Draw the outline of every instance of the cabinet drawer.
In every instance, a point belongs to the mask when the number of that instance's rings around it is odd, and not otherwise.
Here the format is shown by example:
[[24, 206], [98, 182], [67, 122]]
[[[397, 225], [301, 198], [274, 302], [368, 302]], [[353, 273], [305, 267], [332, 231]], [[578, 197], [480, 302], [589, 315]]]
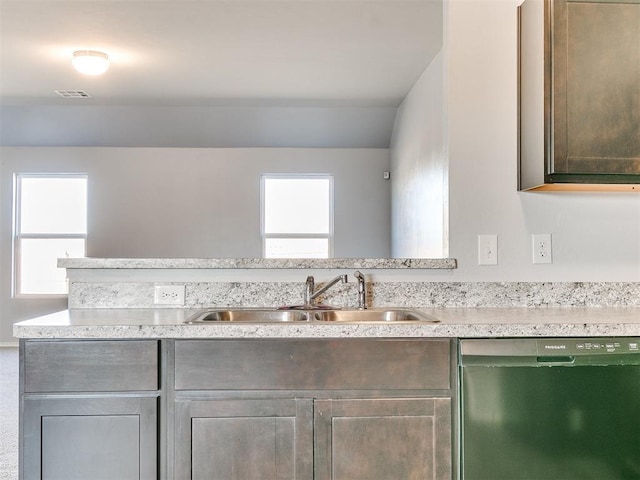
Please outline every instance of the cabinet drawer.
[[392, 389], [403, 390], [450, 389], [450, 340], [434, 340], [346, 339], [342, 340], [193, 340], [175, 341], [175, 389], [182, 390], [386, 390]]
[[25, 392], [70, 392], [158, 390], [158, 341], [27, 341], [24, 347], [24, 378]]

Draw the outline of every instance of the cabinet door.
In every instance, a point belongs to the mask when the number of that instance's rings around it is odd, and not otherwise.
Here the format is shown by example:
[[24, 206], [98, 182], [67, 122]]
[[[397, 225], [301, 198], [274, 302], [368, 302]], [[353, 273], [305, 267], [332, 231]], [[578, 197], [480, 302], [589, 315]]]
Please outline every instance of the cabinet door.
[[615, 175], [628, 176], [629, 182], [640, 178], [640, 3], [636, 0], [558, 0], [553, 3], [553, 83], [554, 133], [553, 174], [583, 174], [587, 179], [591, 175]]
[[109, 398], [105, 397], [59, 398], [28, 397], [24, 399], [23, 441], [23, 480], [87, 480], [133, 480], [157, 478], [157, 445], [156, 441], [157, 427], [157, 398]]
[[311, 480], [313, 467], [312, 400], [290, 399], [243, 400], [217, 400], [177, 401], [176, 406], [176, 434], [175, 438], [176, 470], [175, 479], [229, 480]]
[[636, 191], [640, 176], [640, 0], [525, 0], [519, 8], [519, 119], [520, 127], [519, 150], [519, 189], [570, 190], [609, 190]]
[[342, 400], [316, 400], [314, 412], [315, 480], [384, 480], [393, 479], [414, 480], [421, 479], [438, 480], [451, 479], [452, 472], [451, 421], [451, 400], [447, 398], [426, 398], [422, 399], [364, 399]]

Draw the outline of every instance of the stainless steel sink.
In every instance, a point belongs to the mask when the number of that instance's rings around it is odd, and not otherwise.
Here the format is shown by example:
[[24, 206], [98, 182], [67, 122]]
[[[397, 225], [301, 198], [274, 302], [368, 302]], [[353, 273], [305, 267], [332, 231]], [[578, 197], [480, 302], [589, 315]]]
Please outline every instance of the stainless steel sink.
[[253, 323], [304, 322], [338, 322], [361, 323], [410, 322], [438, 323], [440, 321], [435, 318], [413, 309], [403, 309], [389, 308], [358, 310], [352, 309], [333, 309], [329, 310], [321, 309], [308, 310], [292, 309], [209, 309], [199, 312], [187, 319], [185, 323], [209, 323], [220, 322]]
[[308, 321], [313, 312], [296, 310], [258, 309], [216, 309], [214, 310], [205, 310], [194, 315], [187, 319], [187, 323], [231, 322], [254, 323], [295, 322], [300, 321]]
[[345, 322], [363, 323], [378, 322], [422, 322], [437, 323], [440, 321], [435, 318], [416, 310], [408, 309], [367, 309], [365, 310], [332, 310], [319, 312], [322, 321]]

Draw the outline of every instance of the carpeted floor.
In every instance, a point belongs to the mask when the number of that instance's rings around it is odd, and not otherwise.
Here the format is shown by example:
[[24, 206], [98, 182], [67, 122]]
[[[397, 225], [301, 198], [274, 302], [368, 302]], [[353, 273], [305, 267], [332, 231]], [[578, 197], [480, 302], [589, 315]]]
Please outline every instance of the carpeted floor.
[[11, 347], [0, 347], [0, 480], [14, 480], [18, 478], [18, 354], [18, 349]]

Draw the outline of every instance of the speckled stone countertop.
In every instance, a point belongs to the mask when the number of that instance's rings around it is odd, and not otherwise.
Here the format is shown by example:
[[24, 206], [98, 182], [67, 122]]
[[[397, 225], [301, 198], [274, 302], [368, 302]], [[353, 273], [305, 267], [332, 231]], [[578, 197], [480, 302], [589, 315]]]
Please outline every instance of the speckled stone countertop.
[[240, 323], [184, 324], [185, 320], [198, 311], [190, 309], [81, 309], [67, 310], [14, 324], [14, 335], [19, 338], [80, 339], [201, 338], [372, 338], [453, 337], [469, 338], [478, 337], [555, 337], [640, 336], [640, 307], [600, 308], [563, 307], [558, 308], [450, 308], [420, 309], [420, 311], [438, 319], [438, 323], [422, 322], [350, 323], [322, 322]]
[[365, 269], [453, 269], [457, 268], [457, 259], [447, 258], [430, 259], [424, 258], [398, 258], [388, 259], [342, 258], [320, 259], [275, 259], [253, 258], [148, 258], [60, 258], [58, 262], [58, 267], [82, 269], [312, 269], [360, 268]]

